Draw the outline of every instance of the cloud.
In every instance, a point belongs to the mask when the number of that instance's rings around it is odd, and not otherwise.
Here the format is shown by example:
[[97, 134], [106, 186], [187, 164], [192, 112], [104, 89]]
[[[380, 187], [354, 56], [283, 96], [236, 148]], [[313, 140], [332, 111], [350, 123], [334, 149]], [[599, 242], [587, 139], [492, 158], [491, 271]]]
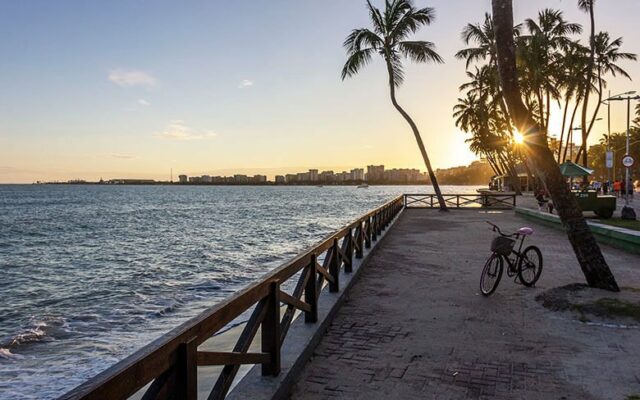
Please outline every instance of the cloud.
[[131, 87], [135, 86], [150, 87], [156, 86], [157, 82], [155, 78], [146, 72], [140, 70], [126, 69], [114, 69], [109, 72], [108, 79], [112, 82], [122, 87]]
[[239, 89], [249, 88], [249, 87], [253, 86], [254, 82], [250, 80], [245, 79], [240, 82], [238, 86]]
[[122, 160], [131, 159], [135, 157], [136, 156], [124, 154], [111, 154], [111, 157], [118, 159], [124, 159]]
[[143, 99], [138, 99], [137, 102], [137, 104], [141, 106], [146, 107], [150, 106], [150, 104], [147, 100]]
[[218, 135], [212, 131], [196, 131], [185, 125], [184, 121], [180, 120], [172, 120], [162, 132], [157, 132], [154, 136], [165, 139], [185, 141], [194, 140], [199, 140], [214, 137]]

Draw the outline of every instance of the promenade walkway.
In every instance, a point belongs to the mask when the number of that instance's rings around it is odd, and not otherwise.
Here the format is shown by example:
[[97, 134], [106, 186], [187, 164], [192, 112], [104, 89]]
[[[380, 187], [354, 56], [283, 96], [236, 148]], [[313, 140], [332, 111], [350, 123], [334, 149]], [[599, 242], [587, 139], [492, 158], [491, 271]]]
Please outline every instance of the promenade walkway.
[[[579, 322], [574, 314], [548, 311], [535, 300], [535, 296], [548, 289], [584, 280], [566, 237], [562, 232], [523, 220], [510, 211], [486, 213], [468, 210], [453, 211], [447, 214], [426, 210], [407, 210], [400, 217], [351, 292], [349, 301], [343, 306], [293, 389], [291, 399], [528, 399], [623, 399], [632, 394], [640, 395], [640, 329], [629, 326]], [[542, 249], [545, 259], [544, 271], [536, 288], [528, 289], [515, 283], [505, 275], [496, 293], [488, 299], [479, 294], [478, 282], [493, 233], [489, 230], [484, 220], [490, 220], [509, 232], [527, 224], [537, 231], [529, 241]], [[640, 256], [602, 246], [620, 286], [640, 288]]]

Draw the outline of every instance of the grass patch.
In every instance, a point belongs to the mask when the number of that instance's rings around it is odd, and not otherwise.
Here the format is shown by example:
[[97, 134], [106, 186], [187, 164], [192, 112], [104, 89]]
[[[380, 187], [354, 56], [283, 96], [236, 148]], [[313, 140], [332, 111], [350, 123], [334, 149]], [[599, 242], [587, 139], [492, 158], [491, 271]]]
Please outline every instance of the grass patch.
[[629, 395], [625, 397], [625, 400], [640, 400], [640, 395], [634, 394], [633, 395]]
[[594, 314], [598, 315], [599, 311], [603, 316], [613, 316], [630, 317], [640, 322], [640, 304], [625, 301], [611, 298], [602, 298], [593, 303], [584, 304], [583, 308], [592, 308]]
[[[582, 322], [590, 322], [589, 315], [593, 316], [614, 318], [617, 317], [630, 318], [640, 322], [640, 302], [636, 303], [609, 297], [601, 298], [591, 302], [581, 303], [576, 304], [570, 300], [570, 293], [589, 289], [585, 284], [571, 284], [565, 286], [551, 289], [536, 296], [536, 300], [541, 303], [544, 307], [553, 311], [573, 311], [579, 314], [578, 319]], [[628, 288], [635, 292], [639, 290], [635, 288]]]
[[595, 219], [592, 221], [607, 225], [624, 228], [637, 231], [640, 231], [640, 221], [636, 220], [625, 220], [617, 218], [612, 218], [610, 219]]

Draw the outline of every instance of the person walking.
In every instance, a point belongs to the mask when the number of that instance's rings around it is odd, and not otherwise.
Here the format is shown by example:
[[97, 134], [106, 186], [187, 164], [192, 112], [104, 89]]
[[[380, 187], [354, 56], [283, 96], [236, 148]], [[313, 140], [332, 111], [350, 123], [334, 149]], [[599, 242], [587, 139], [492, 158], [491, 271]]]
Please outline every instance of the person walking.
[[613, 188], [615, 196], [618, 197], [619, 197], [621, 186], [621, 184], [619, 180], [615, 180], [613, 184]]

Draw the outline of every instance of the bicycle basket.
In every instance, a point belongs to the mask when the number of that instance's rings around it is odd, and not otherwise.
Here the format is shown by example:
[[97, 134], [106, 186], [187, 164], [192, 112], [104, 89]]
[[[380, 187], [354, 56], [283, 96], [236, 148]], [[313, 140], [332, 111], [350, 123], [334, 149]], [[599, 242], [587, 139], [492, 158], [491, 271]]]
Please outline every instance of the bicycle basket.
[[515, 242], [513, 239], [501, 236], [498, 236], [493, 239], [491, 246], [491, 250], [496, 253], [503, 256], [509, 256], [514, 246]]

